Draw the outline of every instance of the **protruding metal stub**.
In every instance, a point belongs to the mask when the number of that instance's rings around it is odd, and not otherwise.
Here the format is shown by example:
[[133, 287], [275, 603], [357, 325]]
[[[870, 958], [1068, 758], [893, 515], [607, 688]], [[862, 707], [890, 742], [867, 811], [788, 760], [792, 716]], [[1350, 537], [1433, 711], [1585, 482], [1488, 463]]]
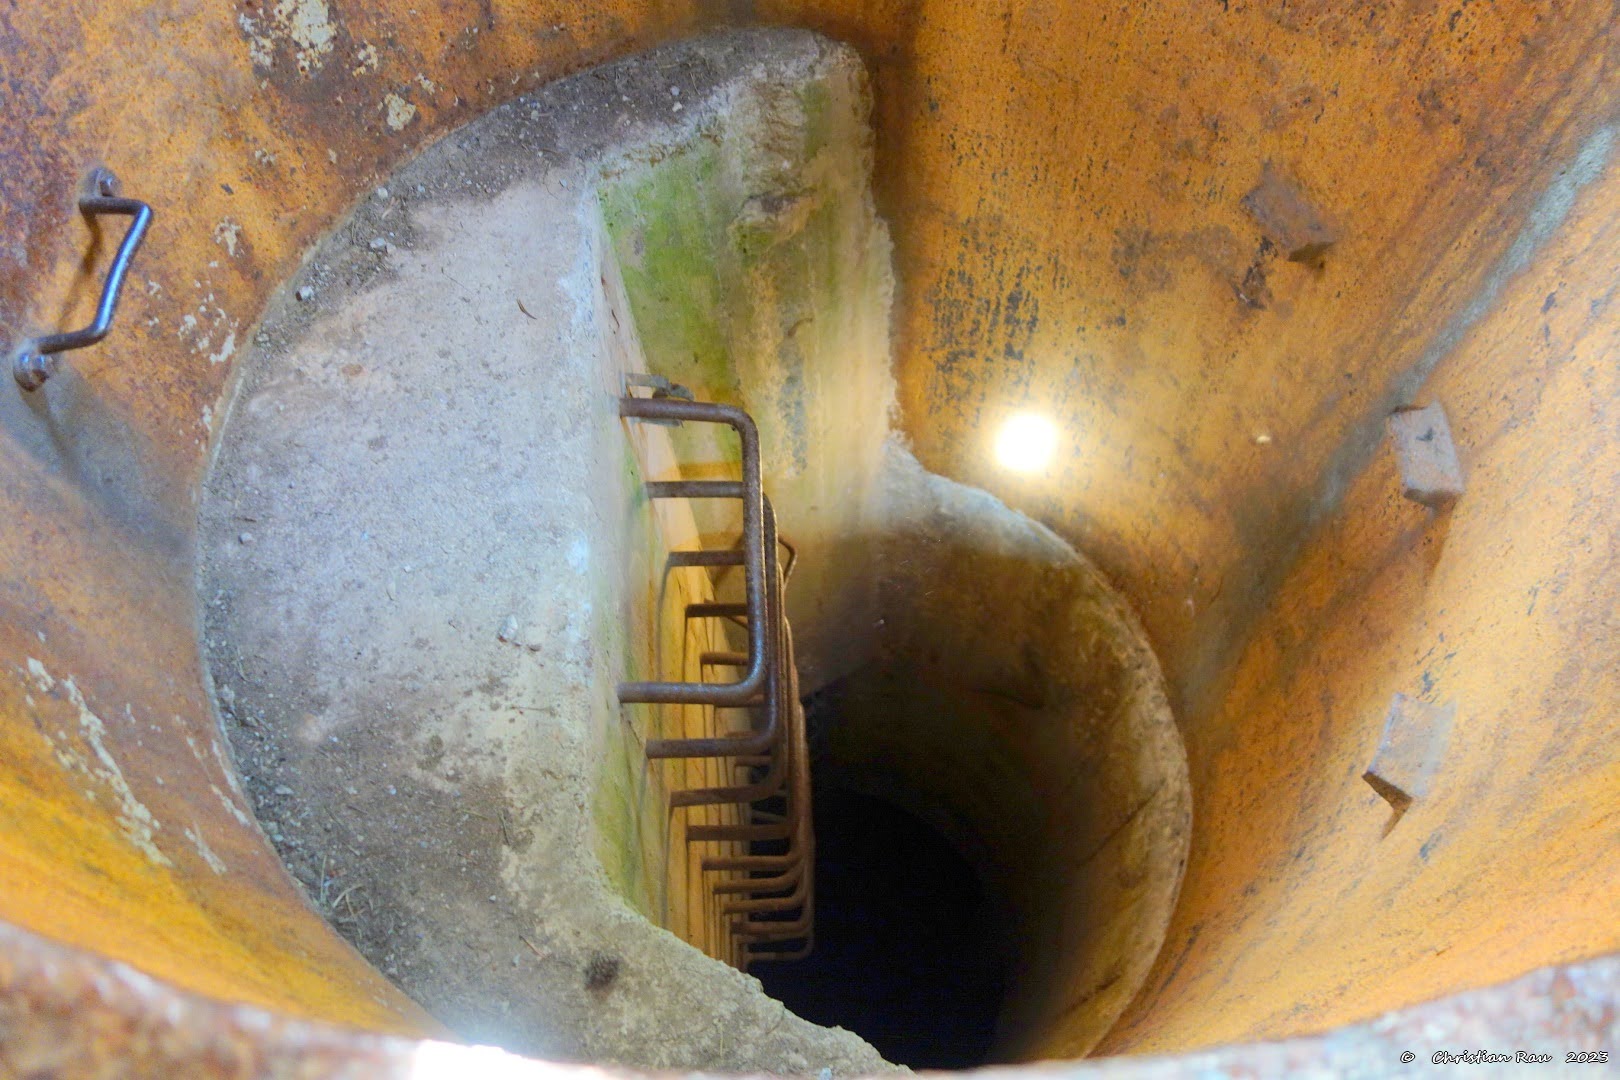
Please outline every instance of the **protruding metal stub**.
[[79, 210], [88, 217], [106, 214], [128, 216], [133, 220], [112, 260], [92, 322], [82, 329], [38, 338], [25, 343], [13, 360], [14, 377], [24, 391], [35, 391], [51, 377], [57, 365], [57, 354], [95, 344], [104, 338], [110, 329], [124, 279], [134, 255], [141, 243], [152, 218], [151, 207], [139, 200], [119, 197], [117, 178], [106, 168], [96, 168], [87, 179], [86, 190], [79, 200]]
[[1465, 491], [1465, 482], [1459, 458], [1444, 409], [1438, 401], [1421, 408], [1399, 409], [1388, 418], [1387, 425], [1394, 445], [1405, 497], [1437, 511], [1445, 510], [1458, 500]]
[[33, 391], [43, 385], [54, 372], [56, 365], [56, 356], [34, 352], [31, 343], [15, 356], [13, 364], [15, 378], [21, 388], [26, 391]]
[[[694, 400], [692, 391], [683, 385], [674, 383], [664, 376], [646, 372], [632, 372], [625, 375], [626, 396], [630, 396], [631, 387], [649, 387], [653, 392], [650, 396], [654, 399], [672, 399], [690, 402]], [[679, 419], [641, 417], [644, 422], [667, 427], [679, 427], [683, 422]]]

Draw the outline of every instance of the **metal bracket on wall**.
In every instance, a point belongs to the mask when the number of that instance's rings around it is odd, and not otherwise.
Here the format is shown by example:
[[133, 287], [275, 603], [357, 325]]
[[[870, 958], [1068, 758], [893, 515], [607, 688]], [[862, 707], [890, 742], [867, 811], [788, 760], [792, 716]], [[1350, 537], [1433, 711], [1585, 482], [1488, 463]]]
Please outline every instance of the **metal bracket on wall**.
[[146, 202], [118, 196], [118, 182], [112, 171], [98, 167], [89, 174], [86, 193], [79, 199], [79, 211], [92, 218], [101, 215], [121, 215], [133, 218], [110, 266], [92, 322], [82, 329], [35, 338], [24, 343], [13, 361], [14, 377], [24, 391], [37, 390], [54, 373], [58, 354], [92, 345], [102, 340], [110, 329], [128, 268], [143, 239], [152, 218], [152, 210]]

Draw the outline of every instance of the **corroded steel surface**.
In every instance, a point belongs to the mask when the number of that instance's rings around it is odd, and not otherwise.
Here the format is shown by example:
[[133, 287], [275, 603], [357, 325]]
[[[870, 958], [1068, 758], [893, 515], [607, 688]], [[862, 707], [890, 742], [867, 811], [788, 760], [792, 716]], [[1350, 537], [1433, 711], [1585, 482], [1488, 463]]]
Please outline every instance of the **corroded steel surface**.
[[[110, 339], [31, 397], [0, 393], [0, 917], [224, 998], [398, 1030], [426, 1022], [310, 914], [251, 824], [220, 752], [196, 656], [191, 569], [193, 496], [234, 361], [273, 291], [315, 239], [406, 155], [482, 109], [550, 78], [712, 23], [757, 20], [808, 25], [857, 44], [874, 70], [880, 188], [897, 246], [897, 360], [905, 427], [925, 465], [991, 490], [1055, 528], [1103, 565], [1140, 609], [1180, 700], [1198, 805], [1185, 893], [1158, 971], [1108, 1047], [1159, 1050], [1315, 1028], [1615, 947], [1620, 868], [1609, 835], [1618, 797], [1616, 567], [1615, 308], [1610, 291], [1620, 193], [1611, 173], [1620, 39], [1611, 6], [1256, 3], [708, 2], [440, 0], [415, 7], [281, 0], [228, 7], [183, 0], [65, 0], [0, 8], [0, 340], [83, 323], [101, 277], [73, 202], [76, 178], [99, 162], [152, 201], [157, 216]], [[1415, 689], [1461, 702], [1453, 752], [1429, 797], [1384, 838], [1379, 801], [1358, 781], [1390, 695]], [[1378, 433], [1424, 384], [1446, 403], [1471, 486], [1453, 513], [1438, 520], [1401, 499]], [[1286, 261], [1241, 204], [1274, 162], [1336, 229], [1321, 267]], [[1065, 463], [1050, 476], [1018, 481], [995, 472], [984, 449], [1000, 415], [1017, 406], [1049, 409], [1066, 435]]]
[[[1543, 197], [1514, 242], [1525, 258], [1488, 293], [1491, 308], [1455, 329], [1455, 346], [1425, 386], [1422, 398], [1445, 403], [1469, 488], [1449, 512], [1437, 513], [1404, 498], [1395, 453], [1381, 437], [1371, 466], [1347, 485], [1341, 513], [1326, 523], [1287, 576], [1246, 647], [1218, 710], [1187, 728], [1197, 821], [1182, 899], [1157, 971], [1110, 1045], [1166, 1049], [1232, 1038], [1272, 1037], [1312, 1030], [1552, 963], [1612, 952], [1620, 945], [1620, 854], [1610, 842], [1620, 810], [1620, 673], [1612, 662], [1620, 642], [1620, 378], [1611, 359], [1620, 348], [1620, 324], [1606, 267], [1620, 257], [1620, 170], [1593, 170], [1591, 149]], [[1359, 778], [1376, 751], [1389, 701], [1398, 691], [1457, 711], [1427, 794], [1391, 827], [1391, 809]]]
[[13, 5], [0, 12], [0, 65], [8, 102], [0, 130], [0, 337], [13, 346], [27, 335], [85, 322], [109, 254], [73, 209], [79, 180], [94, 163], [113, 167], [127, 189], [151, 199], [156, 218], [126, 290], [115, 334], [32, 395], [0, 393], [0, 743], [7, 765], [0, 775], [0, 916], [97, 950], [207, 994], [383, 1028], [427, 1030], [431, 1023], [311, 913], [260, 835], [230, 777], [197, 662], [191, 561], [194, 491], [233, 365], [272, 291], [344, 208], [403, 157], [450, 126], [554, 76], [655, 41], [692, 22], [695, 12], [674, 6], [456, 3], [342, 12], [321, 0], [225, 7], [187, 3]]

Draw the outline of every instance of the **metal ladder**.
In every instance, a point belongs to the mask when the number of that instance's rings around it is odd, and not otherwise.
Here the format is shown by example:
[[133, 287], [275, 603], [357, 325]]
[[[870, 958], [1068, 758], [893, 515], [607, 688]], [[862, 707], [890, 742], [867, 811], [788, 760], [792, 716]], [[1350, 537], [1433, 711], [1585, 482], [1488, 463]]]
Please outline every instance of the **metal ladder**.
[[[740, 547], [670, 552], [668, 567], [743, 567], [745, 602], [688, 604], [685, 619], [729, 619], [747, 627], [748, 652], [704, 652], [699, 659], [699, 674], [718, 667], [740, 670], [736, 681], [640, 681], [619, 684], [620, 703], [663, 703], [746, 709], [752, 719], [748, 730], [697, 738], [650, 738], [645, 745], [648, 759], [726, 758], [732, 775], [742, 772], [742, 782], [733, 785], [681, 789], [670, 793], [670, 807], [739, 805], [744, 820], [735, 824], [690, 825], [686, 831], [686, 843], [747, 844], [749, 853], [705, 855], [700, 866], [727, 933], [726, 952], [732, 963], [745, 971], [750, 962], [800, 959], [813, 949], [814, 859], [809, 756], [791, 634], [782, 600], [798, 554], [778, 533], [774, 510], [762, 491], [758, 433], [752, 417], [738, 407], [682, 399], [677, 388], [654, 382], [655, 397], [623, 396], [618, 407], [622, 418], [666, 424], [692, 422], [728, 425], [738, 432], [742, 447], [741, 480], [650, 481], [645, 485], [649, 498], [734, 499], [743, 504]], [[755, 854], [754, 846], [770, 844], [782, 850]], [[779, 563], [778, 547], [789, 552], [786, 568]]]

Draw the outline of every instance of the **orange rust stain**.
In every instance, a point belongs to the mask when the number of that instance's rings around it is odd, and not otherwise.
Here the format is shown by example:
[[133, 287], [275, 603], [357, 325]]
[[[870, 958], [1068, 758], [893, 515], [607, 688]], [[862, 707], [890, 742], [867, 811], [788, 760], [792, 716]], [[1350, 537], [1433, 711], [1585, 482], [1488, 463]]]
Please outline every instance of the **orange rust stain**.
[[[1270, 589], [1260, 572], [1292, 550], [1321, 472], [1351, 426], [1376, 411], [1430, 333], [1465, 304], [1539, 187], [1616, 108], [1616, 88], [1602, 75], [1620, 50], [1608, 9], [1579, 6], [1552, 28], [1531, 8], [1442, 10], [1397, 2], [1365, 5], [1169, 3], [1035, 3], [760, 3], [760, 12], [786, 23], [806, 23], [861, 45], [875, 71], [879, 189], [895, 238], [898, 268], [897, 365], [905, 430], [928, 467], [986, 487], [1079, 542], [1134, 599], [1188, 708], [1204, 708], [1207, 687]], [[1287, 262], [1240, 203], [1270, 161], [1285, 169], [1344, 234], [1320, 271]], [[1042, 479], [1019, 483], [997, 471], [988, 448], [996, 416], [1022, 406], [1048, 410], [1078, 447], [1073, 459]], [[1272, 298], [1258, 309], [1241, 295], [1258, 275]]]
[[[96, 238], [73, 210], [77, 187], [92, 163], [112, 167], [127, 193], [153, 203], [157, 218], [131, 273], [113, 333], [101, 346], [69, 356], [67, 370], [36, 396], [0, 390], [0, 731], [7, 765], [0, 773], [0, 918], [126, 961], [192, 990], [371, 1028], [432, 1032], [437, 1026], [339, 940], [307, 905], [260, 835], [226, 805], [249, 812], [227, 783], [196, 649], [191, 562], [194, 492], [234, 365], [274, 289], [321, 234], [399, 161], [454, 125], [547, 79], [663, 39], [694, 23], [698, 13], [685, 5], [431, 2], [416, 9], [251, 2], [226, 6], [176, 2], [27, 5], [0, 13], [0, 81], [8, 95], [0, 139], [0, 336], [6, 342], [87, 319], [115, 233]], [[120, 795], [99, 775], [62, 764], [46, 729], [94, 764], [101, 759], [73, 728], [77, 707], [28, 680], [31, 656], [58, 680], [70, 679], [105, 727], [103, 747], [157, 826], [150, 843], [168, 865], [154, 863], [118, 822]], [[275, 23], [285, 9], [331, 20], [312, 29]], [[200, 847], [226, 868], [217, 874]]]
[[[417, 5], [332, 5], [325, 52], [271, 26], [275, 4], [67, 0], [0, 11], [0, 339], [82, 320], [99, 280], [71, 200], [87, 166], [104, 162], [158, 211], [112, 336], [33, 399], [0, 390], [0, 712], [9, 764], [0, 774], [1, 917], [163, 973], [181, 986], [373, 1027], [424, 1024], [309, 912], [261, 840], [205, 791], [215, 734], [195, 653], [190, 570], [193, 495], [218, 407], [265, 302], [318, 237], [401, 160], [465, 119], [546, 80], [714, 23], [742, 18], [815, 27], [858, 45], [873, 68], [880, 196], [897, 244], [896, 360], [905, 429], [925, 465], [999, 494], [1092, 554], [1139, 608], [1178, 695], [1199, 799], [1186, 893], [1158, 972], [1109, 1047], [1153, 1050], [1317, 1026], [1613, 947], [1615, 794], [1614, 557], [1614, 314], [1601, 282], [1620, 193], [1608, 182], [1438, 372], [1427, 393], [1445, 399], [1471, 474], [1470, 490], [1446, 524], [1398, 500], [1388, 461], [1347, 452], [1408, 392], [1402, 377], [1483, 288], [1542, 188], [1617, 111], [1615, 16], [1599, 5], [1368, 5], [790, 0], [669, 4], [434, 0]], [[177, 843], [172, 868], [153, 868], [127, 845], [104, 792], [95, 801], [57, 765], [40, 730], [63, 706], [26, 703], [28, 656], [75, 683], [107, 723], [109, 748], [170, 841], [191, 819], [230, 870], [219, 876]], [[1451, 778], [1382, 840], [1381, 802], [1357, 785], [1390, 694], [1428, 678], [1460, 702]], [[1270, 160], [1286, 170], [1340, 234], [1319, 270], [1271, 253], [1240, 202]], [[1017, 482], [992, 470], [988, 425], [1005, 408], [1048, 409], [1079, 450], [1049, 477]]]
[[[1405, 499], [1388, 443], [1348, 492], [1338, 515], [1312, 541], [1256, 627], [1218, 711], [1188, 734], [1196, 792], [1194, 848], [1170, 940], [1145, 993], [1105, 1047], [1146, 1052], [1320, 1030], [1560, 961], [1620, 950], [1620, 861], [1612, 841], [1620, 822], [1620, 673], [1612, 664], [1620, 639], [1620, 382], [1612, 358], [1620, 348], [1611, 281], [1589, 270], [1620, 258], [1620, 174], [1591, 189], [1531, 270], [1518, 277], [1439, 369], [1421, 396], [1446, 404], [1467, 472], [1467, 490], [1451, 511], [1438, 514]], [[1391, 809], [1359, 777], [1377, 745], [1383, 715], [1396, 691], [1459, 708], [1433, 791], [1391, 826]]]

